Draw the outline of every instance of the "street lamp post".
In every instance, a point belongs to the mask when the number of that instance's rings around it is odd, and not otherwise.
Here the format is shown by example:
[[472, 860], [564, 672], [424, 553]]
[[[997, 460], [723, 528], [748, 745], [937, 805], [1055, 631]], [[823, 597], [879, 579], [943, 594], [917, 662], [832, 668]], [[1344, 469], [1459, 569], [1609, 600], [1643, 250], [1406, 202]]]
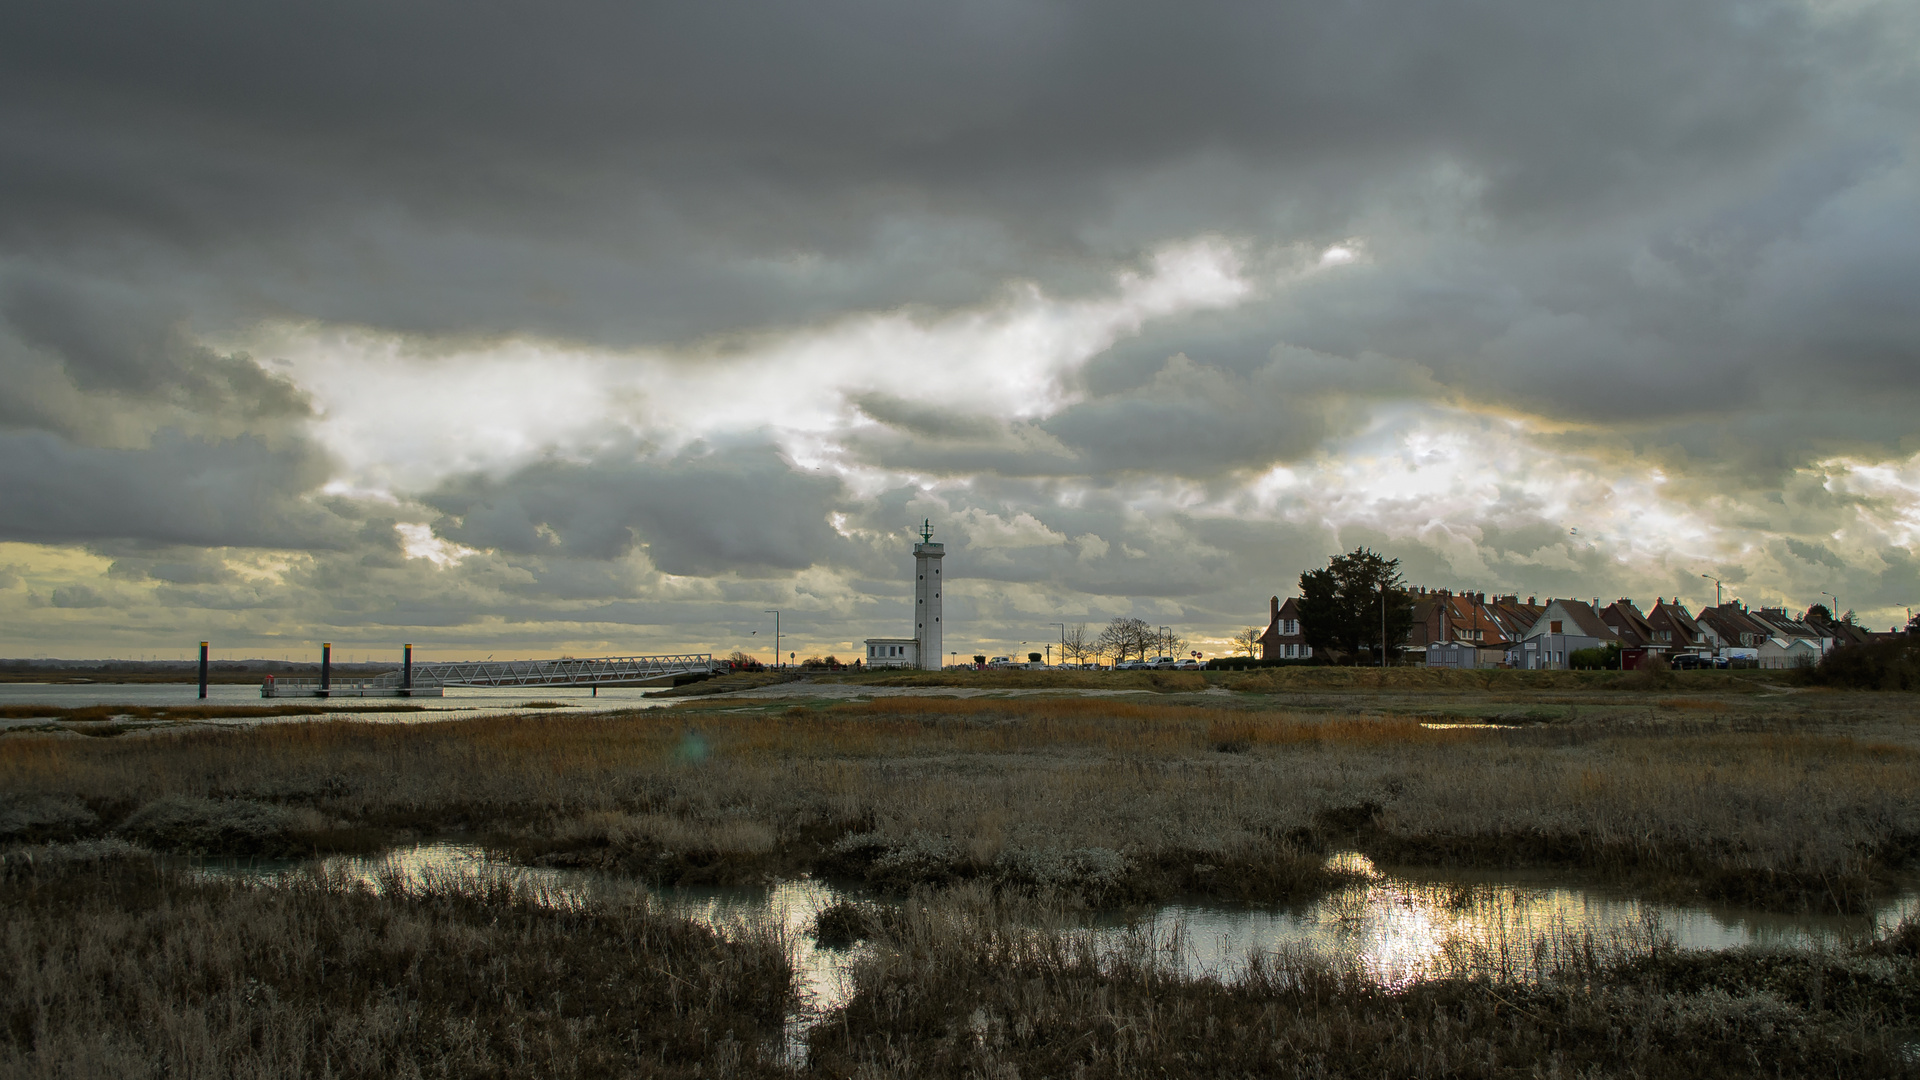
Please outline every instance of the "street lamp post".
[[780, 638], [780, 612], [776, 609], [764, 609], [762, 613], [771, 613], [776, 615], [776, 635], [775, 664], [776, 670], [780, 670], [781, 666], [779, 657], [781, 641]]
[[1387, 639], [1386, 633], [1387, 582], [1383, 579], [1381, 591], [1381, 628], [1380, 651], [1380, 667], [1385, 668]]
[[[1060, 644], [1062, 645], [1063, 663], [1065, 659], [1066, 653], [1064, 635], [1064, 623], [1057, 623], [1049, 623], [1048, 625], [1056, 627], [1060, 629]], [[1050, 666], [1050, 645], [1049, 647], [1049, 668]]]
[[1700, 574], [1702, 578], [1713, 581], [1716, 586], [1716, 607], [1723, 605], [1723, 589], [1721, 580], [1710, 575], [1706, 574]]
[[1820, 595], [1834, 600], [1834, 606], [1829, 612], [1830, 622], [1837, 622], [1840, 620], [1841, 610], [1837, 595], [1832, 593], [1822, 591]]
[[1172, 651], [1171, 646], [1171, 629], [1168, 625], [1159, 627], [1162, 638], [1162, 656], [1170, 656]]

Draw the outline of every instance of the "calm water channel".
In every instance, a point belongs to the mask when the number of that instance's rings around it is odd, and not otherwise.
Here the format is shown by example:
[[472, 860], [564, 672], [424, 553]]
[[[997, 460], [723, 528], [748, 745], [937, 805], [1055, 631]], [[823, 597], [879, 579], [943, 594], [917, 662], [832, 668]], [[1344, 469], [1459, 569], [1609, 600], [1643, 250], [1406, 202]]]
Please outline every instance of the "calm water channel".
[[[1603, 948], [1639, 949], [1664, 940], [1684, 949], [1717, 950], [1740, 947], [1827, 947], [1891, 928], [1920, 911], [1920, 897], [1909, 892], [1866, 917], [1785, 914], [1652, 903], [1536, 873], [1377, 872], [1362, 855], [1345, 854], [1334, 860], [1369, 875], [1368, 881], [1313, 903], [1287, 907], [1252, 908], [1183, 903], [1097, 917], [1083, 931], [1101, 945], [1146, 945], [1187, 975], [1231, 980], [1244, 970], [1251, 955], [1309, 956], [1362, 970], [1389, 987], [1452, 972], [1479, 972], [1524, 979], [1558, 950], [1591, 939]], [[866, 950], [817, 947], [810, 933], [816, 913], [840, 899], [874, 901], [864, 893], [842, 891], [819, 881], [801, 880], [766, 888], [655, 889], [649, 894], [668, 910], [721, 929], [743, 925], [778, 927], [790, 945], [802, 998], [788, 1025], [787, 1053], [804, 1055], [804, 1031], [851, 995], [850, 972]], [[378, 886], [383, 879], [415, 880], [507, 872], [534, 884], [588, 890], [609, 879], [587, 872], [524, 869], [491, 862], [481, 848], [451, 842], [399, 849], [380, 859], [327, 859], [323, 866]], [[207, 862], [203, 872], [267, 879], [306, 868], [300, 864]]]
[[[221, 726], [249, 726], [264, 723], [298, 722], [318, 718], [345, 718], [398, 723], [504, 714], [522, 710], [529, 702], [560, 702], [569, 712], [662, 707], [679, 699], [645, 697], [661, 688], [617, 687], [601, 688], [596, 695], [587, 687], [447, 688], [443, 698], [395, 699], [341, 699], [331, 704], [309, 699], [261, 699], [258, 684], [211, 684], [205, 704], [223, 706], [324, 705], [326, 713], [266, 718], [216, 718], [193, 723]], [[110, 684], [62, 684], [0, 683], [0, 705], [42, 705], [69, 708], [105, 705], [158, 707], [200, 705], [196, 683]], [[359, 707], [418, 704], [429, 711], [414, 713], [360, 712]], [[40, 723], [32, 719], [0, 720], [0, 728]]]

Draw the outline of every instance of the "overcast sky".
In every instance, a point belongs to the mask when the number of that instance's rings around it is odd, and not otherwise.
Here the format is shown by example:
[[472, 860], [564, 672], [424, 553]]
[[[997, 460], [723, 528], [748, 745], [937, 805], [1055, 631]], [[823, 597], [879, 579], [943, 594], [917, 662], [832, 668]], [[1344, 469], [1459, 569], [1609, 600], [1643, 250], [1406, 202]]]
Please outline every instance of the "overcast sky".
[[431, 657], [760, 650], [773, 619], [802, 656], [910, 633], [911, 531], [926, 519], [947, 548], [949, 650], [1000, 653], [1124, 614], [1175, 627], [1211, 652], [1328, 555], [1364, 544], [1400, 558], [1412, 582], [1490, 592], [1712, 603], [1715, 577], [1751, 606], [1838, 604], [1883, 630], [1920, 597], [1920, 10], [1905, 2], [1410, 0], [1318, 3], [864, 2], [156, 4], [74, 0], [0, 12], [0, 655], [185, 655], [205, 637], [224, 655], [393, 654], [407, 640]]

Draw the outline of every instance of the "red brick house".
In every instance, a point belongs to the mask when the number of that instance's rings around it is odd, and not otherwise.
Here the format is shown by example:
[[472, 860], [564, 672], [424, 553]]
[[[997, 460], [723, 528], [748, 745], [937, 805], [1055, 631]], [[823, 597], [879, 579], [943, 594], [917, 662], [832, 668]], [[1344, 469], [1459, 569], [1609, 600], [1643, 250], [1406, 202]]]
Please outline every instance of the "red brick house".
[[1652, 631], [1654, 644], [1666, 647], [1669, 655], [1700, 652], [1707, 646], [1698, 622], [1679, 601], [1669, 602], [1660, 597], [1651, 611], [1647, 613], [1646, 620]]
[[1270, 597], [1270, 617], [1266, 631], [1259, 637], [1262, 660], [1303, 659], [1312, 657], [1312, 648], [1306, 643], [1300, 627], [1297, 598], [1288, 598], [1283, 604], [1278, 596]]

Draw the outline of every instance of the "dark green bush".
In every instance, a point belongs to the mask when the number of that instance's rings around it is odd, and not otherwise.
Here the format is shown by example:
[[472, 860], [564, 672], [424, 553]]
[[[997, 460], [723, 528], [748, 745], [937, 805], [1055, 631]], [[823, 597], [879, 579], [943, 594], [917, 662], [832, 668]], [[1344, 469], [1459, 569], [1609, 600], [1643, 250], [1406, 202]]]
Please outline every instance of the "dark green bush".
[[1882, 690], [1920, 690], [1920, 637], [1909, 635], [1901, 638], [1842, 646], [1831, 651], [1808, 674], [1809, 681], [1816, 684], [1850, 689]]
[[1568, 656], [1569, 667], [1574, 670], [1614, 670], [1619, 668], [1620, 647], [1616, 644], [1572, 651]]

